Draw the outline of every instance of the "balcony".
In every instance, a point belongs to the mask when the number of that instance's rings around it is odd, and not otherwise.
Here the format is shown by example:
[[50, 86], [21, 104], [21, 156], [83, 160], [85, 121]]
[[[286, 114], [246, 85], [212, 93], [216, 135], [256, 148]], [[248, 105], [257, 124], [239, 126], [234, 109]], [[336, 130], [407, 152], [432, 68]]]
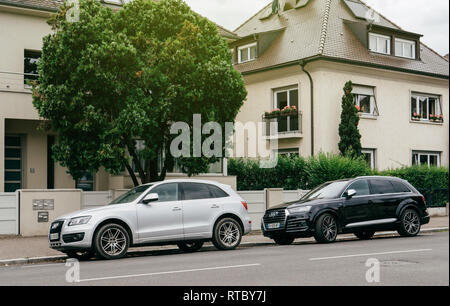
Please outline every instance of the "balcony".
[[0, 91], [23, 92], [30, 92], [31, 87], [27, 82], [30, 81], [37, 80], [39, 74], [12, 72], [0, 71]]
[[[302, 129], [302, 113], [297, 111], [293, 112], [274, 114], [267, 114], [263, 115], [263, 120], [265, 124], [265, 130], [264, 136], [267, 140], [274, 139], [296, 139], [303, 138]], [[272, 122], [279, 124], [277, 130], [271, 131], [270, 127]]]

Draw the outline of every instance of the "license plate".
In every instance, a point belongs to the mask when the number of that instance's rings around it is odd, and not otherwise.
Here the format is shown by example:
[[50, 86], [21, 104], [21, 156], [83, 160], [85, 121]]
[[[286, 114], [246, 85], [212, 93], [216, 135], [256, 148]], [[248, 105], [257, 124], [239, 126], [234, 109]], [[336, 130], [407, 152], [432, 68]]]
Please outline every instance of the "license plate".
[[276, 229], [280, 228], [281, 224], [279, 223], [270, 223], [272, 224], [268, 224], [267, 227], [269, 229]]
[[52, 233], [54, 234], [50, 234], [50, 240], [59, 240], [59, 234], [57, 233]]

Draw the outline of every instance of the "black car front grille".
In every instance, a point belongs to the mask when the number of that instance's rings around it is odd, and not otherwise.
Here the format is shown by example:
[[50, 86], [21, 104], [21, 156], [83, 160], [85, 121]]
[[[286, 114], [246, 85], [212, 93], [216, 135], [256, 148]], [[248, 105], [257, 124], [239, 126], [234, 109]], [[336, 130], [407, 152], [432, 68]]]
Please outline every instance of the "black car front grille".
[[284, 228], [286, 224], [286, 214], [285, 209], [278, 209], [280, 210], [275, 210], [267, 211], [263, 217], [263, 221], [266, 226], [266, 230], [271, 230], [267, 228], [268, 223], [269, 224], [280, 223], [280, 227], [277, 229], [284, 229]]

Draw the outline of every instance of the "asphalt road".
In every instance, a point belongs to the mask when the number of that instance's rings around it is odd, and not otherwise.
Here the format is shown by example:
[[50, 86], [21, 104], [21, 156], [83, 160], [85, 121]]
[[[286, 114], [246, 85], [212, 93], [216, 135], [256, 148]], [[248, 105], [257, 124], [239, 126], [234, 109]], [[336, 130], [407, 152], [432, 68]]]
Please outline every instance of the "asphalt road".
[[[80, 263], [79, 282], [70, 283], [66, 281], [66, 273], [71, 280], [76, 279], [75, 267], [60, 263], [19, 266], [0, 267], [0, 285], [144, 285], [157, 286], [161, 285], [178, 286], [261, 286], [284, 285], [345, 285], [368, 286], [391, 285], [449, 285], [449, 232], [424, 233], [414, 238], [402, 238], [398, 237], [378, 238], [367, 241], [353, 240], [324, 245], [313, 243], [305, 243], [288, 246], [261, 246], [241, 247], [236, 250], [227, 252], [206, 248], [199, 252], [191, 254], [182, 253], [177, 250], [169, 250], [130, 254], [127, 258], [115, 261], [96, 260]], [[372, 282], [367, 282], [367, 273], [371, 278]], [[379, 275], [376, 269], [378, 265]]]

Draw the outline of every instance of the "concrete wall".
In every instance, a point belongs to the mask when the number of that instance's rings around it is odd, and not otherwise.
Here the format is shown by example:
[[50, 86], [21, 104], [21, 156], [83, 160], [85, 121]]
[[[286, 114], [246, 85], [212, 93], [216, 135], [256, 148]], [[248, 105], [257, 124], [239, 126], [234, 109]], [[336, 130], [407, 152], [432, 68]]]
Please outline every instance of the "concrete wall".
[[[39, 236], [48, 235], [49, 226], [53, 220], [65, 214], [76, 211], [81, 209], [82, 197], [82, 191], [73, 189], [69, 190], [60, 189], [62, 190], [20, 190], [20, 234], [23, 236]], [[49, 216], [48, 222], [42, 223], [38, 223], [38, 212], [43, 210], [33, 210], [33, 200], [37, 199], [42, 200], [54, 200], [54, 210], [48, 210]]]

